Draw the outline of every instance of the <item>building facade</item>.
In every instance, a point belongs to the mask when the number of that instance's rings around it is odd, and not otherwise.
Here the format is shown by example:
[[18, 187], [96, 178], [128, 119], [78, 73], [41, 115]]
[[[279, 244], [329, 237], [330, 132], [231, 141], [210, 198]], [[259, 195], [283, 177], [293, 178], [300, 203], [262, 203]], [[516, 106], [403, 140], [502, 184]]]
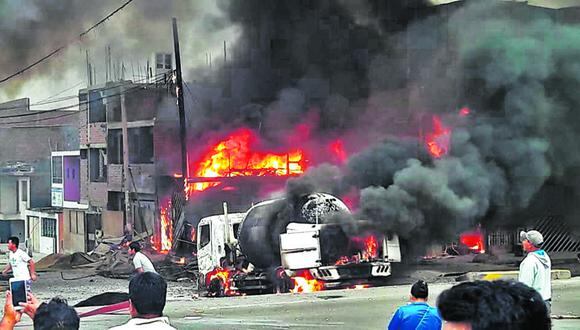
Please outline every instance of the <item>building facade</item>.
[[63, 252], [90, 251], [97, 243], [98, 238], [120, 238], [128, 227], [139, 233], [152, 233], [154, 220], [156, 216], [157, 195], [156, 177], [160, 172], [156, 159], [166, 151], [159, 143], [167, 140], [163, 135], [174, 136], [176, 131], [161, 123], [159, 116], [171, 112], [177, 118], [175, 101], [164, 74], [161, 80], [154, 83], [135, 83], [128, 81], [113, 82], [79, 90], [80, 111], [84, 114], [79, 117], [79, 150], [63, 153], [53, 153], [52, 194], [52, 206], [62, 206]]

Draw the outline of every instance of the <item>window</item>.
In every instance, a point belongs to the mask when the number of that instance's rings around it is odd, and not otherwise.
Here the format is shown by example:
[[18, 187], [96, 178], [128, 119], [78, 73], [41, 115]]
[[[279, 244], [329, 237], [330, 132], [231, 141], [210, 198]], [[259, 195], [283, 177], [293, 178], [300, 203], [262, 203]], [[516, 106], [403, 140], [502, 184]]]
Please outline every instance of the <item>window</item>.
[[200, 247], [202, 248], [206, 246], [210, 241], [210, 225], [208, 224], [204, 225], [202, 225], [200, 229]]
[[51, 218], [42, 218], [42, 221], [41, 236], [46, 237], [56, 238], [56, 220]]
[[135, 164], [149, 163], [153, 163], [154, 158], [153, 137], [153, 127], [140, 127], [136, 128], [128, 128], [128, 134], [129, 140], [128, 142], [130, 147], [129, 154], [129, 162]]
[[123, 211], [125, 207], [124, 204], [124, 193], [120, 192], [108, 191], [107, 206], [107, 210], [112, 211]]
[[238, 239], [238, 234], [240, 226], [240, 223], [237, 223], [233, 225], [233, 234], [235, 239]]
[[160, 53], [156, 54], [156, 68], [158, 69], [162, 69], [164, 67], [163, 60], [163, 54], [158, 54]]
[[165, 69], [171, 69], [172, 67], [172, 55], [170, 54], [165, 54]]
[[[119, 122], [122, 120], [121, 113], [121, 97], [119, 96], [109, 96], [107, 100], [107, 118], [108, 122]], [[119, 90], [115, 90], [110, 94], [112, 95], [116, 94], [120, 94], [120, 88]]]
[[106, 149], [89, 149], [89, 157], [90, 157], [89, 161], [90, 181], [93, 182], [106, 182], [107, 178], [107, 160]]
[[123, 164], [123, 156], [122, 149], [123, 151], [122, 133], [121, 129], [108, 129], [107, 147], [107, 151], [106, 153], [108, 157], [108, 164]]
[[61, 156], [55, 156], [53, 157], [52, 158], [52, 183], [58, 184], [62, 184], [63, 183], [63, 179], [62, 175], [63, 169], [62, 170], [63, 165], [63, 161]]
[[28, 181], [18, 181], [20, 182], [21, 202], [27, 202], [28, 200]]
[[106, 122], [106, 110], [103, 97], [100, 91], [89, 91], [89, 123], [102, 122]]

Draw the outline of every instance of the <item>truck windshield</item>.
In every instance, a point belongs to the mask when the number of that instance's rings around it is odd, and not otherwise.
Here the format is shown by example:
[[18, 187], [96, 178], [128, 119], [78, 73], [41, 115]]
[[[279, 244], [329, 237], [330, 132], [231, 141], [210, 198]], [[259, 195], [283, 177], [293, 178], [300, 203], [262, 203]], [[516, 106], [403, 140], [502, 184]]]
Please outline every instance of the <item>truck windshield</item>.
[[210, 241], [210, 228], [209, 224], [205, 224], [207, 225], [202, 225], [200, 228], [200, 247], [202, 248], [206, 246]]
[[241, 224], [237, 223], [233, 225], [233, 234], [235, 239], [238, 239], [238, 234], [240, 225]]

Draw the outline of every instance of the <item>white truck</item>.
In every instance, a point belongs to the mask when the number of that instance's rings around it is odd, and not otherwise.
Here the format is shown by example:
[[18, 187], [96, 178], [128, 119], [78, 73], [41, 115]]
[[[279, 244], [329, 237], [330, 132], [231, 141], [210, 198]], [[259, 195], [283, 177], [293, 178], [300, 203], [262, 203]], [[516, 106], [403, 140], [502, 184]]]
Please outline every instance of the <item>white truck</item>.
[[199, 270], [204, 280], [202, 284], [214, 295], [224, 295], [258, 293], [267, 293], [290, 290], [292, 286], [279, 285], [281, 281], [286, 281], [298, 273], [303, 274], [307, 272], [310, 277], [323, 283], [324, 288], [339, 288], [382, 281], [391, 274], [391, 262], [400, 262], [401, 258], [398, 237], [394, 234], [375, 233], [365, 237], [348, 237], [338, 224], [328, 223], [329, 215], [337, 212], [350, 212], [346, 206], [336, 197], [326, 194], [317, 193], [306, 196], [300, 206], [300, 214], [289, 214], [286, 209], [287, 201], [283, 199], [270, 200], [254, 205], [246, 213], [228, 213], [224, 203], [224, 213], [203, 218], [198, 225], [197, 255]]

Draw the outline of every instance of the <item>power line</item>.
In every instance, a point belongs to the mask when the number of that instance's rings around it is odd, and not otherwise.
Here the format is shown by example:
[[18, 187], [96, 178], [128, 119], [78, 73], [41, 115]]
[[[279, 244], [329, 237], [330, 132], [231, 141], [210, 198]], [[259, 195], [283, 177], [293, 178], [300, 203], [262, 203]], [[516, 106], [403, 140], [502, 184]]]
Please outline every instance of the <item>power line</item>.
[[[44, 101], [36, 102], [38, 103], [29, 104], [29, 107], [61, 102], [71, 99], [78, 98], [78, 94], [74, 95], [64, 96], [56, 100]], [[160, 79], [167, 73], [160, 73], [152, 77], [149, 77], [133, 81], [131, 83], [138, 83], [150, 79], [156, 79], [152, 82], [155, 84], [162, 82], [164, 80]], [[22, 109], [22, 106], [2, 107], [0, 105], [0, 111], [7, 110]], [[115, 85], [97, 90], [101, 92], [106, 91], [112, 89], [118, 88], [122, 85]], [[28, 109], [31, 111], [38, 111], [34, 114], [40, 113], [45, 110], [36, 110]], [[1, 118], [9, 117], [11, 116], [0, 117]], [[28, 114], [21, 116], [26, 116], [30, 114]], [[13, 115], [16, 116], [18, 115]]]
[[[56, 111], [69, 109], [73, 107], [82, 105], [87, 104], [93, 101], [96, 101], [125, 94], [129, 94], [141, 90], [146, 89], [146, 86], [137, 86], [130, 88], [121, 93], [105, 96], [89, 101], [88, 100], [64, 107], [57, 108], [30, 114], [26, 115], [34, 115], [51, 112], [56, 112]], [[69, 113], [51, 117], [41, 118], [16, 122], [0, 122], [0, 129], [2, 125], [20, 124], [36, 122], [70, 116], [84, 112], [85, 112], [89, 109], [73, 111]], [[5, 118], [13, 118], [18, 116], [3, 116], [5, 117], [0, 117], [0, 119]], [[9, 127], [3, 127], [6, 128], [11, 128]]]
[[[64, 96], [58, 99], [47, 101], [40, 101], [32, 104], [29, 106], [35, 106], [46, 105], [46, 104], [62, 102], [67, 100], [77, 98], [79, 94], [75, 94], [75, 95]], [[160, 73], [154, 76], [132, 81], [132, 83], [138, 83], [151, 79], [156, 79], [152, 82], [154, 83], [158, 83], [162, 80], [159, 79], [166, 74], [164, 73]], [[100, 92], [106, 91], [112, 89], [118, 88], [122, 85], [114, 85], [109, 87], [97, 89]], [[0, 108], [0, 110], [6, 110], [10, 108], [8, 108]], [[18, 107], [16, 108], [20, 108], [22, 107]]]
[[[78, 106], [89, 104], [90, 102], [102, 100], [108, 98], [130, 93], [146, 88], [142, 86], [136, 86], [123, 91], [125, 92], [105, 96], [95, 99], [89, 100], [66, 106], [47, 110], [15, 115], [5, 116], [0, 116], [0, 119], [12, 118], [25, 117], [29, 116], [42, 114], [55, 112], [64, 110], [68, 110]], [[20, 122], [5, 122], [7, 123], [0, 122], [0, 125], [7, 124], [21, 123], [32, 122], [43, 120], [47, 120], [53, 118], [58, 118], [56, 117], [47, 117], [28, 121]], [[87, 110], [78, 110], [66, 115], [70, 115], [82, 112]]]
[[74, 85], [52, 95], [42, 100], [37, 102], [37, 104], [43, 102], [50, 100], [61, 94], [70, 90], [74, 88], [79, 86], [79, 85], [83, 84], [83, 81], [80, 81]]
[[[17, 122], [4, 123], [0, 123], [0, 127], [3, 128], [12, 128], [10, 127], [1, 127], [2, 125], [23, 124], [27, 123], [38, 122], [47, 120], [56, 119], [68, 116], [77, 115], [86, 111], [88, 110], [80, 110], [78, 111], [71, 111], [70, 113], [64, 114], [57, 116], [42, 118], [34, 120], [21, 121]], [[18, 127], [13, 127], [16, 128], [20, 128]]]
[[[25, 72], [56, 54], [63, 50], [71, 44], [77, 40], [73, 40], [62, 46], [61, 46], [54, 50], [52, 52], [33, 63], [18, 71], [0, 80], [0, 84], [5, 82], [16, 76], [21, 74]], [[91, 27], [87, 30], [81, 33], [78, 38], [79, 40], [89, 32], [106, 21], [108, 19], [121, 10], [134, 0], [128, 0], [121, 6]]]

